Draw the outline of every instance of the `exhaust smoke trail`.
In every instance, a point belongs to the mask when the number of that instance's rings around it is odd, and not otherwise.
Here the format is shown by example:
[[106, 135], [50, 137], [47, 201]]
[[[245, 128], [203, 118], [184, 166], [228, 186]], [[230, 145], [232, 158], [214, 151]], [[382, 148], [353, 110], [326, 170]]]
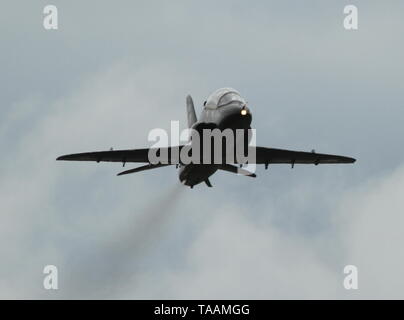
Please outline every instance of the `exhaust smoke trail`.
[[152, 204], [146, 208], [142, 214], [126, 224], [127, 227], [114, 235], [114, 237], [104, 241], [94, 250], [88, 253], [87, 257], [73, 257], [73, 265], [70, 266], [71, 270], [68, 277], [65, 290], [61, 293], [69, 298], [119, 298], [119, 293], [128, 283], [128, 279], [130, 279], [131, 284], [136, 282], [136, 274], [141, 267], [140, 266], [147, 254], [151, 252], [154, 246], [165, 239], [166, 231], [169, 231], [169, 223], [174, 216], [176, 207], [185, 188], [180, 184], [178, 184], [168, 190]]

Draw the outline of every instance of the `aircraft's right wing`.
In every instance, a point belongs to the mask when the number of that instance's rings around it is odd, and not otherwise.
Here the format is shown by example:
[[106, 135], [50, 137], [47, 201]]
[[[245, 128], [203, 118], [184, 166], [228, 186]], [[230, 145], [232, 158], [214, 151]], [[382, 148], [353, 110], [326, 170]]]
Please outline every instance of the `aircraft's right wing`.
[[[255, 147], [256, 156], [255, 164], [279, 164], [286, 163], [294, 165], [295, 164], [325, 164], [348, 163], [352, 163], [356, 161], [354, 158], [336, 155], [324, 154], [312, 152], [295, 151], [280, 149], [260, 147]], [[250, 146], [250, 156], [251, 154], [251, 148], [255, 148]]]
[[[154, 149], [144, 148], [146, 149], [115, 150], [105, 151], [91, 152], [72, 154], [61, 156], [57, 158], [57, 160], [76, 161], [94, 161], [99, 162], [103, 161], [110, 162], [120, 162], [124, 163], [131, 162], [138, 162], [149, 163], [149, 151]], [[174, 151], [178, 152], [178, 155], [183, 146], [177, 146], [175, 147], [155, 148], [160, 150], [161, 153], [166, 151], [168, 155], [168, 159], [171, 159], [171, 153]], [[174, 162], [170, 164], [175, 164], [178, 162]]]

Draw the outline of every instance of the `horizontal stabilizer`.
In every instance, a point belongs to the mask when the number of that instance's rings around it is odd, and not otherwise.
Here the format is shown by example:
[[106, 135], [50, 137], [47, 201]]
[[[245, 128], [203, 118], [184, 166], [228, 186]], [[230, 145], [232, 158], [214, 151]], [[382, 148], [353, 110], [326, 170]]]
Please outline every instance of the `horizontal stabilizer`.
[[139, 172], [147, 170], [149, 170], [161, 167], [167, 166], [170, 164], [149, 164], [147, 165], [146, 165], [132, 169], [121, 172], [117, 174], [118, 176], [123, 175]]
[[256, 175], [242, 168], [240, 168], [234, 165], [228, 164], [221, 164], [223, 165], [219, 165], [219, 169], [225, 171], [237, 174], [239, 174], [251, 177], [256, 177]]

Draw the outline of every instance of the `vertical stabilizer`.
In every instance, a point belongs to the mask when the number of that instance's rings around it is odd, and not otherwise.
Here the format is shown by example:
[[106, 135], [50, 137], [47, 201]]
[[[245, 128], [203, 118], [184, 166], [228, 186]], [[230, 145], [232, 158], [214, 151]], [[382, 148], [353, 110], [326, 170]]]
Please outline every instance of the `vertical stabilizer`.
[[197, 121], [194, 105], [192, 98], [189, 94], [186, 98], [187, 113], [188, 127], [191, 128], [193, 124]]

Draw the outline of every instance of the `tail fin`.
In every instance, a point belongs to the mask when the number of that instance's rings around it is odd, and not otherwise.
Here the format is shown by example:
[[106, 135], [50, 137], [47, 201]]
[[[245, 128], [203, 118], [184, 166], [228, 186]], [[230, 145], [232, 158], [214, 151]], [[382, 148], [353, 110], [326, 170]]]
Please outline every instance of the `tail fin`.
[[187, 113], [188, 127], [191, 128], [193, 124], [197, 121], [196, 112], [195, 114], [194, 104], [191, 96], [189, 94], [186, 98]]

